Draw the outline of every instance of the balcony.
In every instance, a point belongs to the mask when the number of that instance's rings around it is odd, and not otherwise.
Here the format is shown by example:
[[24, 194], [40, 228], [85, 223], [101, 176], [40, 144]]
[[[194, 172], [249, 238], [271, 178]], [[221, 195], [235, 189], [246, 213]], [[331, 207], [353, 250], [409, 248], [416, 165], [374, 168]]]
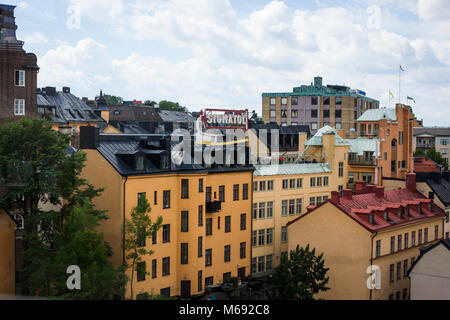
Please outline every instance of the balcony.
[[377, 164], [377, 160], [374, 158], [370, 159], [366, 159], [362, 158], [364, 159], [349, 159], [348, 162], [349, 165], [358, 166], [376, 166]]
[[206, 213], [212, 213], [219, 212], [221, 209], [221, 201], [207, 201], [206, 204]]
[[421, 148], [435, 148], [435, 143], [429, 142], [418, 142], [416, 146], [416, 147]]

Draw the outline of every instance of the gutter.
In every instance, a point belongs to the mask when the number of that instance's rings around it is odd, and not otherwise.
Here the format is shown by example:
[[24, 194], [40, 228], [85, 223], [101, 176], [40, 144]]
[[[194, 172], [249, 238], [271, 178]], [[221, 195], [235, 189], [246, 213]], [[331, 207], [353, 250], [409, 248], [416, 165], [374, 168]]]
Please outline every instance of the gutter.
[[126, 261], [125, 258], [125, 205], [126, 187], [126, 183], [128, 179], [128, 176], [125, 176], [125, 180], [123, 184], [123, 237], [122, 241], [123, 253], [123, 263], [124, 265]]
[[[370, 266], [372, 266], [373, 262], [373, 239], [377, 236], [378, 232], [377, 230], [371, 237], [371, 251]], [[370, 296], [369, 300], [372, 300], [372, 293], [373, 289], [370, 289]]]

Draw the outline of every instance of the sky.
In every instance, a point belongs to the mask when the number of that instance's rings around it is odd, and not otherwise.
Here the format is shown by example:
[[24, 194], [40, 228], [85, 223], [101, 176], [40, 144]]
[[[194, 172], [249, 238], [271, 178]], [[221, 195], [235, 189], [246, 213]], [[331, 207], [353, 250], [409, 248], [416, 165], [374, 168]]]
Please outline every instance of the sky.
[[[71, 87], [71, 92], [77, 96], [94, 98], [102, 88], [104, 93], [121, 96], [126, 100], [168, 100], [178, 102], [193, 112], [209, 107], [255, 110], [261, 114], [262, 92], [291, 92], [294, 87], [312, 82], [315, 76], [322, 76], [324, 84], [338, 84], [365, 91], [367, 96], [380, 101], [380, 107], [393, 107], [399, 100], [399, 65], [405, 70], [401, 75], [401, 102], [410, 104], [418, 119], [424, 119], [424, 126], [450, 126], [450, 0], [352, 0], [342, 1], [320, 0], [250, 1], [226, 0], [0, 0], [3, 4], [18, 5], [15, 11], [18, 39], [25, 41], [25, 50], [38, 55], [38, 86]], [[389, 90], [395, 97], [389, 101]], [[411, 96], [415, 102], [405, 99]]]

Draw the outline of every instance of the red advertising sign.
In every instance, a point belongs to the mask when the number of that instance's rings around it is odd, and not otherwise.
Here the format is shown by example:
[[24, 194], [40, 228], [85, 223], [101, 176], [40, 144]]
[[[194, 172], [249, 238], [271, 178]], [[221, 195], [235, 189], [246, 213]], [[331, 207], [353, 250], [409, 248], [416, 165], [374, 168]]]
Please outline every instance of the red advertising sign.
[[248, 130], [248, 125], [249, 117], [248, 110], [240, 110], [218, 109], [206, 109], [200, 112], [200, 117], [206, 129], [237, 129]]

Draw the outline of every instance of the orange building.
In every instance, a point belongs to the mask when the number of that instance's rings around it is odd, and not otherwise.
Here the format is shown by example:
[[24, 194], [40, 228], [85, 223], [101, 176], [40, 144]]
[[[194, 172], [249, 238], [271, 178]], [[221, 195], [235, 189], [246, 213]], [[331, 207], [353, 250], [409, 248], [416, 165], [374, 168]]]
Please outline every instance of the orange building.
[[[367, 110], [358, 120], [359, 137], [375, 138], [380, 140], [380, 156], [375, 167], [379, 168], [380, 176], [384, 178], [400, 178], [404, 179], [407, 172], [413, 172], [414, 168], [413, 159], [413, 127], [419, 126], [410, 106], [397, 104], [395, 108], [386, 108]], [[379, 185], [382, 184], [380, 179]]]
[[87, 154], [87, 165], [81, 174], [97, 187], [104, 187], [105, 191], [95, 202], [96, 208], [108, 210], [109, 218], [100, 227], [113, 250], [113, 263], [118, 266], [124, 261], [125, 253], [122, 246], [124, 235], [124, 219], [130, 219], [131, 209], [137, 205], [139, 197], [145, 196], [151, 205], [151, 217], [154, 222], [159, 215], [163, 218], [162, 228], [150, 239], [146, 239], [145, 245], [155, 253], [145, 257], [144, 262], [138, 269], [149, 271], [148, 275], [137, 272], [134, 285], [134, 294], [145, 292], [186, 298], [195, 295], [203, 294], [207, 286], [229, 282], [231, 277], [239, 277], [243, 280], [250, 275], [251, 243], [251, 229], [252, 177], [253, 167], [236, 165], [232, 166], [218, 165], [209, 166], [185, 163], [177, 166], [171, 159], [170, 137], [161, 135], [98, 135], [97, 129], [90, 127], [83, 127], [81, 133], [81, 147]]
[[381, 186], [366, 186], [363, 182], [356, 195], [349, 189], [344, 189], [342, 198], [338, 192], [332, 192], [331, 199], [316, 208], [310, 208], [307, 213], [288, 223], [288, 249], [293, 250], [297, 245], [304, 246], [309, 245], [319, 253], [324, 253], [325, 266], [329, 268], [329, 290], [318, 294], [316, 298], [366, 300], [409, 299], [410, 287], [407, 271], [420, 254], [420, 247], [437, 242], [443, 238], [443, 224], [446, 213], [431, 200], [425, 197], [416, 190], [416, 177], [414, 173], [408, 173], [406, 182], [407, 188], [387, 191]]

